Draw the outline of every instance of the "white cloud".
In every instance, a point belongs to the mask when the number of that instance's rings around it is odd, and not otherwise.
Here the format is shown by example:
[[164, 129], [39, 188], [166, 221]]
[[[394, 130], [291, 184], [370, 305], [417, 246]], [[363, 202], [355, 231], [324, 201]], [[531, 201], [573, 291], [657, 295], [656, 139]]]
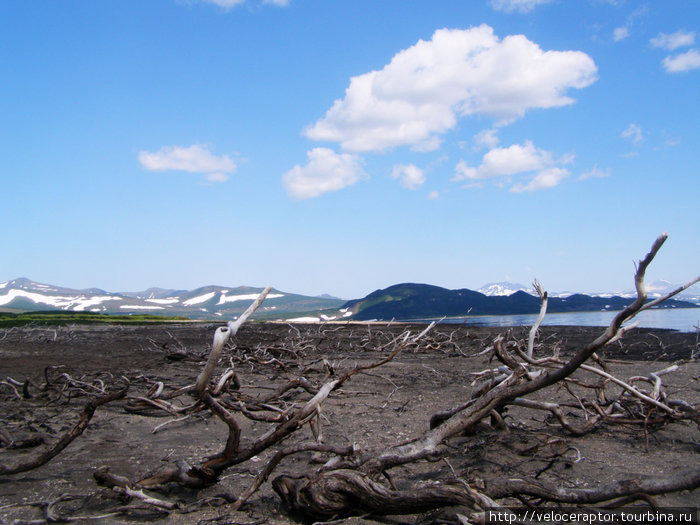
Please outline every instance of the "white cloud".
[[483, 130], [473, 137], [478, 150], [482, 147], [494, 148], [499, 144], [500, 140], [498, 136], [498, 130], [493, 128], [489, 129]]
[[457, 165], [454, 181], [458, 181], [470, 179], [484, 179], [512, 175], [519, 173], [537, 170], [553, 164], [552, 154], [536, 147], [531, 141], [526, 141], [524, 145], [515, 144], [505, 148], [493, 148], [483, 156], [482, 164], [476, 168], [468, 166], [466, 162], [462, 160]]
[[435, 200], [439, 198], [440, 196], [440, 192], [436, 190], [434, 190], [430, 192], [429, 193], [427, 197], [429, 200]]
[[642, 6], [636, 9], [629, 14], [626, 19], [625, 24], [614, 29], [613, 34], [613, 38], [614, 42], [619, 42], [628, 38], [631, 34], [631, 28], [637, 24], [639, 19], [647, 15], [648, 11], [648, 7]]
[[680, 30], [671, 34], [661, 33], [650, 40], [651, 45], [655, 47], [671, 50], [686, 46], [692, 46], [695, 41], [695, 32], [689, 32], [684, 30]]
[[511, 187], [510, 191], [517, 193], [527, 191], [532, 191], [550, 188], [556, 186], [565, 178], [569, 176], [569, 171], [563, 168], [553, 167], [542, 171], [536, 174], [528, 184], [524, 185], [519, 183]]
[[150, 171], [161, 171], [176, 170], [202, 173], [218, 171], [230, 172], [236, 169], [235, 162], [226, 155], [218, 157], [210, 153], [205, 147], [196, 144], [189, 147], [171, 146], [165, 146], [156, 152], [140, 151], [139, 156], [139, 161], [144, 168]]
[[228, 179], [228, 174], [235, 172], [237, 168], [236, 162], [227, 155], [217, 156], [208, 151], [206, 147], [196, 144], [188, 147], [174, 146], [165, 146], [156, 152], [143, 151], [139, 152], [138, 159], [142, 167], [149, 171], [184, 171], [195, 173], [208, 174], [206, 179], [212, 182], [223, 182]]
[[481, 165], [474, 167], [470, 166], [462, 160], [457, 164], [453, 181], [470, 181], [466, 187], [479, 186], [473, 182], [488, 179], [499, 179], [499, 185], [511, 184], [513, 176], [519, 176], [530, 177], [529, 183], [525, 184], [518, 182], [510, 188], [513, 192], [530, 191], [555, 186], [569, 174], [568, 170], [559, 166], [573, 161], [572, 156], [565, 156], [559, 159], [555, 159], [551, 152], [535, 147], [531, 141], [527, 141], [523, 144], [515, 144], [508, 147], [493, 148], [483, 156]]
[[392, 178], [396, 179], [400, 179], [401, 185], [406, 188], [412, 190], [417, 189], [424, 184], [426, 178], [423, 170], [412, 164], [406, 165], [397, 165], [393, 167], [392, 174]]
[[613, 33], [613, 38], [615, 42], [618, 42], [623, 40], [629, 37], [630, 36], [630, 32], [629, 28], [625, 26], [620, 26], [622, 27], [615, 28], [615, 29]]
[[367, 176], [361, 166], [361, 161], [357, 156], [349, 154], [338, 154], [327, 148], [315, 148], [307, 153], [309, 162], [304, 166], [297, 165], [283, 175], [283, 182], [289, 196], [296, 199], [306, 199], [316, 197], [331, 191], [336, 191], [354, 184]]
[[550, 2], [552, 0], [491, 0], [491, 4], [494, 9], [505, 12], [512, 12], [517, 11], [521, 13], [526, 13], [531, 11], [538, 5]]
[[206, 179], [207, 181], [213, 183], [222, 183], [228, 181], [229, 177], [230, 176], [226, 174], [221, 172], [217, 172], [206, 175]]
[[641, 127], [633, 123], [632, 123], [621, 133], [621, 137], [630, 140], [633, 144], [637, 145], [641, 144], [644, 140], [642, 131]]
[[422, 41], [396, 54], [385, 68], [353, 77], [343, 99], [338, 99], [322, 118], [305, 130], [306, 136], [313, 140], [337, 142], [347, 151], [380, 151], [403, 145], [426, 151], [439, 147], [442, 134], [456, 126], [459, 117], [482, 114], [498, 118], [502, 124], [523, 116], [528, 109], [560, 107], [575, 102], [566, 93], [571, 88], [584, 88], [596, 80], [597, 67], [589, 56], [580, 51], [545, 51], [522, 35], [509, 36], [500, 40], [486, 24], [464, 30], [438, 29], [429, 41]]
[[685, 72], [700, 68], [700, 52], [696, 49], [691, 49], [686, 52], [679, 54], [673, 57], [666, 57], [662, 62], [666, 71], [670, 73], [676, 73]]
[[605, 178], [610, 176], [611, 172], [609, 168], [605, 170], [600, 170], [596, 164], [592, 169], [580, 175], [579, 180], [585, 180], [593, 178]]
[[263, 0], [263, 4], [270, 4], [282, 7], [287, 6], [290, 2], [290, 0]]

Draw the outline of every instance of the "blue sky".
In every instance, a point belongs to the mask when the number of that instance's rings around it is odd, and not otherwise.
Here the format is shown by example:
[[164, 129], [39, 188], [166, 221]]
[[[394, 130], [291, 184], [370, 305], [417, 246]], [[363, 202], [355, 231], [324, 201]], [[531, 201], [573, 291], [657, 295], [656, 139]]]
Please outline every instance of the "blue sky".
[[663, 230], [671, 236], [648, 276], [680, 283], [698, 274], [700, 248], [700, 6], [697, 1], [651, 2], [616, 0], [371, 0], [143, 0], [64, 1], [6, 0], [0, 3], [0, 217], [4, 227], [0, 282], [21, 276], [66, 287], [129, 291], [154, 286], [189, 289], [208, 284], [264, 286], [311, 295], [327, 293], [350, 299], [399, 282], [424, 282], [451, 288], [477, 288], [490, 281], [530, 282], [537, 277], [550, 291], [613, 291], [632, 287], [633, 265]]

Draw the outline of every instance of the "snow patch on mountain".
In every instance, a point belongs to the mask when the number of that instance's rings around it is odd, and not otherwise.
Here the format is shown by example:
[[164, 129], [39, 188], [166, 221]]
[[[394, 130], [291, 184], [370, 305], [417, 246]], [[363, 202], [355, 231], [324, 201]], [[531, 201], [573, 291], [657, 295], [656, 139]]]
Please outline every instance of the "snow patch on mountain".
[[111, 296], [94, 296], [90, 297], [78, 296], [48, 296], [20, 289], [10, 289], [6, 294], [0, 297], [0, 306], [8, 304], [16, 298], [25, 298], [37, 304], [44, 304], [58, 308], [82, 311], [87, 307], [95, 305], [105, 301], [116, 300], [120, 300], [120, 298]]
[[121, 305], [120, 307], [121, 309], [136, 310], [153, 310], [164, 309], [164, 307], [160, 306], [154, 306], [132, 305]]
[[161, 304], [170, 305], [178, 303], [181, 300], [177, 297], [172, 297], [174, 298], [152, 299], [145, 299], [145, 301], [150, 303]]
[[[243, 294], [228, 296], [222, 290], [222, 293], [217, 304], [217, 305], [221, 305], [226, 303], [239, 301], [244, 300], [254, 300], [260, 295], [256, 293], [252, 294]], [[283, 294], [279, 294], [269, 293], [266, 298], [266, 300], [283, 297], [285, 296]]]
[[190, 306], [203, 303], [213, 298], [216, 294], [216, 292], [210, 292], [187, 300], [182, 303], [185, 306]]

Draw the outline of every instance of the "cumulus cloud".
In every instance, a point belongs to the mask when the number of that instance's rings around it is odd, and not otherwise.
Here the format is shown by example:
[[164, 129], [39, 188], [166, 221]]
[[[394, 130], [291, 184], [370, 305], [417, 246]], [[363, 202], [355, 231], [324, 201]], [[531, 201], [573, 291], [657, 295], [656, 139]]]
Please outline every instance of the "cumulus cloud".
[[523, 144], [514, 144], [508, 147], [493, 148], [483, 156], [481, 164], [475, 167], [469, 166], [464, 160], [460, 160], [456, 167], [455, 174], [452, 180], [456, 182], [467, 181], [468, 186], [473, 186], [475, 182], [486, 179], [501, 179], [502, 183], [511, 183], [514, 176], [519, 176], [530, 180], [526, 183], [518, 182], [511, 187], [511, 191], [518, 192], [553, 187], [569, 175], [569, 170], [559, 166], [572, 161], [571, 157], [563, 157], [557, 160], [552, 153], [536, 147], [531, 141], [527, 141]]
[[691, 49], [686, 52], [670, 57], [671, 56], [665, 58], [662, 63], [665, 69], [669, 73], [680, 73], [700, 68], [700, 52], [696, 49]]
[[424, 184], [426, 178], [423, 170], [412, 164], [406, 165], [397, 165], [393, 167], [392, 174], [392, 178], [399, 179], [402, 186], [408, 189], [414, 190], [417, 189]]
[[207, 179], [211, 182], [224, 182], [229, 179], [227, 174], [235, 172], [237, 168], [236, 162], [227, 155], [215, 156], [204, 146], [196, 144], [188, 147], [174, 146], [165, 146], [156, 152], [144, 151], [139, 152], [138, 159], [142, 167], [149, 171], [185, 171], [193, 173], [207, 174]]
[[336, 191], [351, 185], [366, 177], [359, 158], [351, 154], [338, 154], [331, 149], [318, 147], [313, 149], [307, 153], [308, 163], [304, 166], [297, 165], [283, 175], [283, 182], [289, 196], [296, 199], [306, 199], [316, 197], [331, 191]]
[[611, 172], [609, 168], [605, 170], [601, 170], [597, 165], [594, 165], [592, 169], [587, 172], [582, 173], [579, 178], [581, 180], [585, 180], [593, 178], [605, 178], [610, 176]]
[[695, 43], [695, 32], [689, 32], [684, 30], [680, 30], [670, 34], [661, 33], [650, 40], [652, 46], [669, 50], [673, 50], [680, 47], [691, 46]]
[[630, 36], [630, 32], [629, 28], [625, 26], [620, 26], [622, 27], [615, 28], [615, 29], [613, 33], [613, 38], [615, 42], [618, 42], [623, 40], [629, 37]]
[[429, 192], [427, 198], [430, 200], [435, 200], [439, 198], [440, 196], [440, 192], [436, 190], [434, 190]]
[[641, 127], [633, 123], [632, 123], [621, 133], [621, 137], [630, 140], [633, 144], [637, 145], [641, 144], [644, 140], [642, 131]]
[[550, 2], [552, 0], [491, 0], [491, 4], [494, 9], [508, 13], [516, 11], [522, 13], [526, 13], [531, 11], [538, 5]]
[[471, 115], [487, 115], [497, 118], [503, 124], [523, 116], [528, 109], [560, 107], [575, 102], [566, 94], [569, 89], [586, 87], [596, 80], [597, 66], [587, 54], [577, 51], [545, 51], [521, 34], [499, 39], [487, 24], [464, 30], [441, 29], [435, 32], [429, 41], [421, 41], [395, 55], [383, 69], [369, 72], [352, 78], [343, 98], [336, 100], [325, 116], [305, 130], [306, 136], [313, 140], [337, 142], [348, 152], [379, 151], [405, 145], [424, 151], [439, 148], [442, 134], [455, 127], [459, 118]]
[[563, 168], [554, 167], [542, 171], [538, 173], [526, 184], [519, 183], [510, 188], [510, 192], [516, 192], [533, 191], [550, 188], [556, 186], [565, 178], [569, 176], [569, 171]]
[[492, 149], [484, 155], [480, 167], [471, 167], [463, 160], [458, 163], [455, 176], [453, 180], [457, 181], [471, 179], [483, 179], [517, 174], [522, 172], [538, 170], [553, 163], [552, 154], [546, 151], [535, 147], [532, 141], [526, 141], [523, 145], [515, 144], [505, 148], [496, 148]]

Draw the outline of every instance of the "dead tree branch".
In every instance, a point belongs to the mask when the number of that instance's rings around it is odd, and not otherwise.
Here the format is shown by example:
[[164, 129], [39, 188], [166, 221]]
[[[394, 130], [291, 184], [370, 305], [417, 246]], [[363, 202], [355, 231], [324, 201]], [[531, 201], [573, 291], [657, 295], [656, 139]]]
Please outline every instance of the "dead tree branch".
[[78, 423], [56, 443], [53, 447], [34, 458], [12, 466], [0, 465], [0, 475], [9, 475], [28, 471], [39, 467], [47, 463], [55, 457], [71, 443], [76, 438], [82, 434], [87, 427], [97, 408], [113, 401], [125, 397], [129, 387], [128, 382], [123, 389], [94, 399], [88, 402], [80, 416]]

